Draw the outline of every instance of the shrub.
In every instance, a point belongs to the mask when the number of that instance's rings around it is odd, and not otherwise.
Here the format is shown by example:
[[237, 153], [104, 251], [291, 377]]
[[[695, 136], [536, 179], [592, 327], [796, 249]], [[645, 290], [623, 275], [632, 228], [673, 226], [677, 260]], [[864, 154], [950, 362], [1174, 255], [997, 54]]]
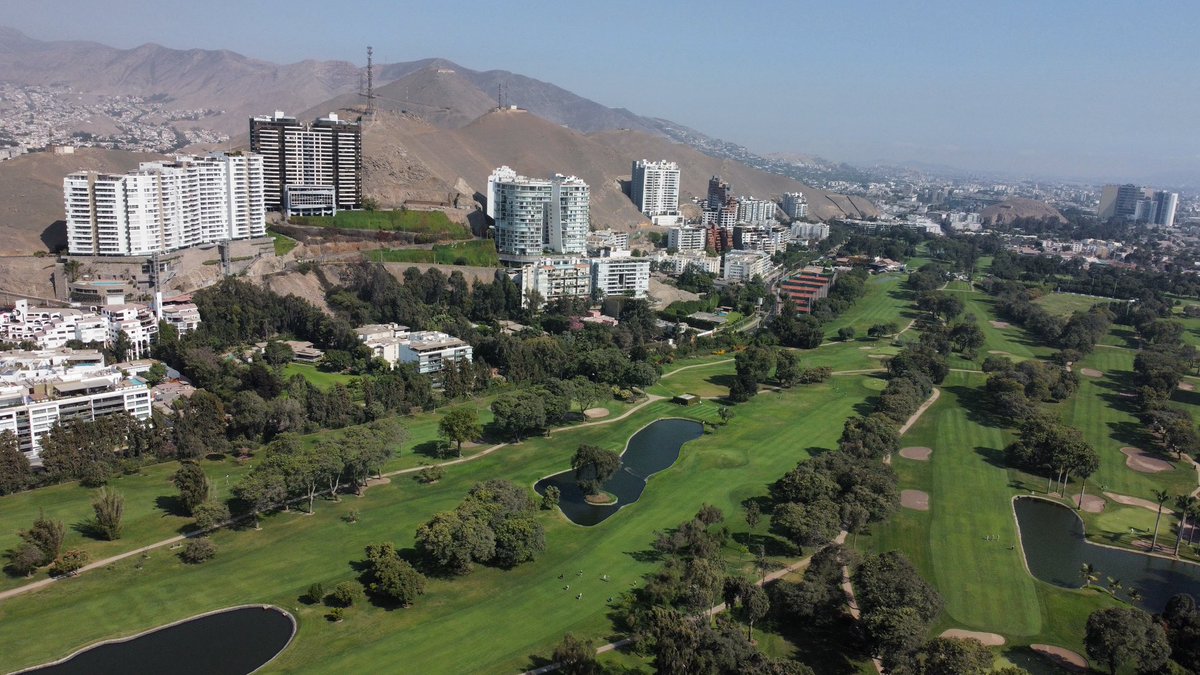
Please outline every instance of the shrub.
[[325, 599], [326, 603], [331, 606], [339, 608], [343, 608], [352, 606], [359, 596], [359, 590], [358, 586], [350, 582], [342, 582], [337, 584]]
[[204, 530], [211, 529], [229, 520], [231, 516], [229, 509], [223, 502], [208, 501], [196, 506], [193, 510], [193, 516], [195, 520], [195, 524], [199, 529]]
[[207, 561], [216, 555], [216, 546], [206, 537], [191, 539], [183, 548], [179, 555], [182, 561], [189, 564], [198, 564]]
[[325, 615], [328, 621], [336, 623], [341, 622], [344, 618], [345, 612], [343, 608], [340, 607], [336, 607], [332, 609]]
[[87, 552], [79, 549], [73, 549], [65, 552], [54, 561], [50, 568], [50, 574], [53, 576], [67, 576], [72, 575], [78, 571], [87, 564], [89, 560], [89, 556]]
[[316, 604], [321, 602], [325, 596], [324, 586], [319, 582], [315, 582], [307, 588], [304, 600], [312, 604]]
[[417, 478], [421, 483], [430, 484], [439, 481], [444, 475], [444, 470], [441, 466], [435, 465], [431, 465], [425, 467], [418, 472]]

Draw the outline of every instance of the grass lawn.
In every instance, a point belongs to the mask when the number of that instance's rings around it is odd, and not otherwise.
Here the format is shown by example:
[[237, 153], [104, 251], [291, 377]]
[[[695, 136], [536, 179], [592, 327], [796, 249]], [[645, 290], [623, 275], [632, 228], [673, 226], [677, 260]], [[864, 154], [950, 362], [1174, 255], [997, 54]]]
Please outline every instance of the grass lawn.
[[435, 244], [432, 249], [378, 249], [367, 254], [371, 260], [386, 262], [410, 262], [491, 267], [499, 266], [498, 253], [492, 240], [471, 240], [471, 241], [449, 244]]
[[453, 239], [469, 239], [471, 235], [465, 226], [450, 221], [444, 213], [439, 211], [425, 211], [393, 210], [391, 211], [342, 211], [333, 216], [297, 216], [290, 219], [293, 224], [330, 228], [381, 230], [398, 231], [437, 235], [441, 237]]
[[1076, 312], [1086, 311], [1096, 304], [1106, 304], [1112, 300], [1108, 299], [1070, 293], [1048, 293], [1035, 300], [1035, 303], [1041, 306], [1052, 314], [1064, 317], [1068, 317]]
[[275, 256], [281, 256], [285, 255], [297, 246], [300, 243], [294, 239], [273, 231], [268, 231], [269, 236], [273, 239]]
[[326, 390], [338, 384], [348, 385], [356, 376], [340, 373], [334, 373], [322, 371], [314, 365], [295, 362], [291, 362], [284, 367], [283, 376], [285, 380], [297, 374], [301, 375], [311, 384], [322, 390]]
[[[502, 476], [526, 485], [566, 467], [577, 444], [592, 443], [617, 449], [642, 425], [665, 416], [714, 416], [716, 407], [709, 402], [689, 409], [658, 401], [617, 422], [560, 432], [503, 449], [478, 461], [447, 468], [446, 478], [434, 485], [421, 485], [403, 476], [338, 503], [319, 501], [316, 516], [282, 512], [266, 519], [262, 531], [221, 532], [214, 537], [219, 550], [216, 559], [196, 567], [183, 566], [170, 551], [157, 550], [144, 560], [126, 561], [0, 604], [0, 636], [12, 646], [0, 655], [0, 669], [18, 668], [59, 656], [93, 640], [130, 633], [210, 609], [241, 603], [275, 603], [296, 614], [301, 625], [295, 642], [267, 671], [278, 672], [371, 669], [400, 655], [423, 672], [498, 672], [528, 668], [534, 655], [546, 654], [565, 632], [602, 639], [613, 633], [606, 597], [618, 595], [656, 565], [647, 552], [655, 532], [689, 518], [705, 501], [723, 509], [734, 532], [745, 529], [738, 516], [743, 498], [766, 493], [766, 485], [808, 455], [806, 447], [833, 445], [841, 430], [841, 422], [872, 391], [842, 377], [829, 383], [760, 396], [739, 407], [729, 425], [686, 446], [676, 466], [656, 476], [640, 501], [596, 528], [575, 527], [556, 513], [542, 513], [549, 548], [539, 561], [508, 571], [481, 568], [463, 579], [431, 579], [425, 596], [412, 609], [388, 611], [368, 605], [356, 606], [341, 625], [325, 622], [322, 609], [300, 605], [298, 598], [314, 580], [330, 585], [354, 576], [350, 563], [360, 559], [365, 544], [388, 540], [409, 548], [416, 526], [436, 512], [454, 507], [474, 481]], [[564, 592], [558, 575], [584, 569], [583, 577], [570, 576], [571, 592]], [[361, 522], [351, 525], [339, 518], [351, 509], [362, 511]], [[54, 624], [52, 634], [35, 629]]]
[[894, 322], [902, 329], [912, 318], [917, 317], [917, 312], [911, 308], [912, 292], [907, 290], [903, 284], [908, 275], [896, 273], [869, 276], [865, 284], [866, 294], [857, 300], [851, 309], [824, 326], [824, 331], [827, 339], [835, 337], [839, 329], [846, 327], [852, 327], [858, 337], [865, 337], [868, 329], [875, 324]]

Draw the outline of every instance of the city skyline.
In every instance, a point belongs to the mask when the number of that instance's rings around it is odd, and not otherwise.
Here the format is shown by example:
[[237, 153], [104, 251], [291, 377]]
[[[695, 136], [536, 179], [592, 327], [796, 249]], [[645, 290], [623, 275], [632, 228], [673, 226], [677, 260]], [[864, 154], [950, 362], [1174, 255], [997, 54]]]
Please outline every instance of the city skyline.
[[[656, 6], [609, 3], [599, 6], [555, 6], [553, 12], [487, 15], [488, 6], [467, 2], [398, 9], [386, 3], [366, 2], [339, 9], [339, 21], [315, 33], [302, 27], [303, 17], [320, 11], [318, 4], [299, 0], [295, 12], [273, 15], [280, 25], [275, 34], [301, 36], [286, 41], [263, 41], [254, 23], [229, 22], [235, 11], [254, 11], [225, 2], [196, 6], [168, 1], [145, 13], [142, 0], [117, 0], [102, 7], [79, 7], [67, 15], [50, 6], [32, 7], [10, 21], [15, 28], [41, 40], [88, 39], [127, 49], [150, 41], [176, 48], [228, 49], [264, 60], [343, 59], [362, 65], [366, 44], [374, 45], [377, 64], [442, 57], [476, 70], [504, 69], [548, 81], [603, 104], [675, 121], [764, 154], [806, 155], [864, 165], [880, 163], [954, 167], [962, 170], [1042, 177], [1184, 185], [1200, 174], [1200, 140], [1188, 113], [1199, 100], [1197, 56], [1187, 49], [1187, 29], [1200, 15], [1200, 8], [1180, 3], [1161, 4], [1154, 32], [1129, 32], [1117, 60], [1104, 36], [1127, 21], [1127, 8], [1115, 3], [1013, 3], [991, 8], [942, 2], [913, 7], [857, 2], [837, 7], [766, 2], [719, 20], [728, 11], [714, 3]], [[721, 31], [719, 40], [702, 41], [705, 30], [717, 35], [717, 22], [731, 19], [796, 28], [773, 37], [753, 30]], [[508, 40], [498, 50], [495, 35], [538, 34], [539, 41]], [[588, 41], [571, 31], [549, 30], [558, 25], [589, 25]], [[712, 87], [725, 83], [731, 94], [712, 106]], [[665, 72], [665, 77], [643, 77], [647, 63]], [[1152, 102], [1130, 92], [1158, 91]], [[762, 91], [762, 97], [742, 97], [737, 92]]]

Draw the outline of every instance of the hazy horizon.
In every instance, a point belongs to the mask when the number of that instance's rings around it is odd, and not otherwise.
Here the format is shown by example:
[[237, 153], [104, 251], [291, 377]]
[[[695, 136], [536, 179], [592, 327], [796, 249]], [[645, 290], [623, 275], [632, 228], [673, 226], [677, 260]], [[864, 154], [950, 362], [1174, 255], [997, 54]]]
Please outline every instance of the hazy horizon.
[[[151, 42], [178, 49], [226, 49], [273, 62], [341, 59], [365, 66], [365, 45], [373, 44], [377, 64], [441, 57], [475, 70], [507, 70], [552, 83], [604, 105], [671, 120], [764, 154], [814, 155], [858, 165], [916, 163], [1019, 176], [1195, 186], [1200, 182], [1200, 137], [1194, 111], [1200, 101], [1200, 61], [1187, 38], [1200, 18], [1200, 6], [1168, 1], [1132, 11], [1128, 5], [1106, 2], [1012, 2], [993, 7], [938, 1], [905, 8], [893, 3], [807, 4], [771, 1], [733, 11], [725, 3], [528, 3], [519, 6], [450, 1], [431, 7], [400, 7], [384, 1], [338, 5], [301, 0], [286, 5], [222, 0], [203, 4], [172, 1], [112, 0], [65, 10], [57, 3], [27, 6], [5, 23], [38, 40], [91, 40], [124, 49]], [[279, 26], [263, 32], [268, 17]]]

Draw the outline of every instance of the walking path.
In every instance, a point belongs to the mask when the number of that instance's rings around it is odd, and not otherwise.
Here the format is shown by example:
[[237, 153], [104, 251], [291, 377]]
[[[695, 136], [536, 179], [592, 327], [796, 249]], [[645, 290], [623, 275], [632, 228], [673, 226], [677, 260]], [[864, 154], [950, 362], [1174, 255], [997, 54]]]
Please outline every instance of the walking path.
[[940, 390], [934, 387], [930, 396], [908, 419], [902, 427], [898, 431], [898, 435], [903, 435], [918, 421], [925, 411], [935, 403], [940, 398]]

